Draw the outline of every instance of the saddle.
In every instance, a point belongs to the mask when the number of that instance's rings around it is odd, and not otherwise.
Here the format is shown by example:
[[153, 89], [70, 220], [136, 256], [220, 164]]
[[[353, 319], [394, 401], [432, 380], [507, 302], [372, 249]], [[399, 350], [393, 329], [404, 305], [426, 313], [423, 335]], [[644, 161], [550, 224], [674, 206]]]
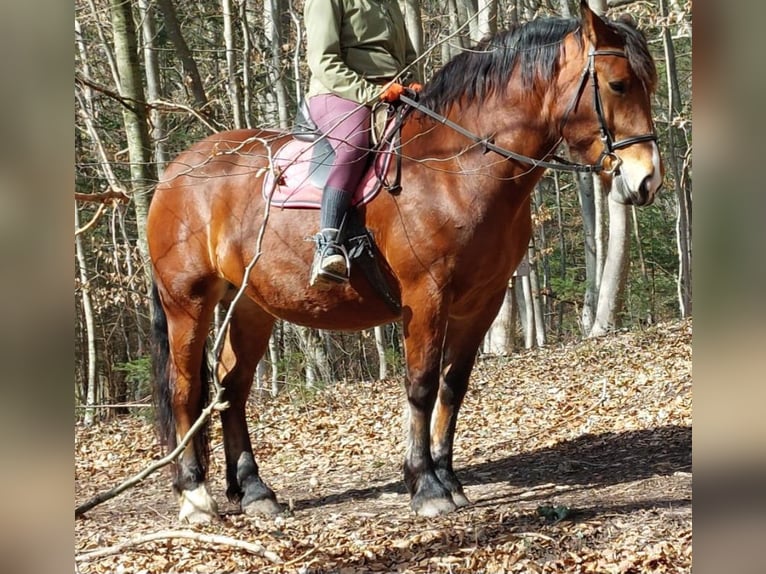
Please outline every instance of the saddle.
[[[341, 231], [340, 240], [347, 249], [350, 263], [359, 265], [376, 291], [397, 314], [401, 311], [400, 295], [393, 292], [381, 271], [379, 261], [384, 261], [372, 234], [366, 227], [356, 208], [369, 202], [383, 189], [391, 193], [400, 192], [401, 158], [398, 150], [401, 144], [400, 129], [404, 119], [411, 109], [407, 106], [386, 106], [382, 109], [373, 109], [373, 123], [381, 111], [385, 112], [381, 128], [373, 124], [373, 144], [367, 169], [352, 197], [351, 205]], [[322, 192], [328, 177], [335, 154], [329, 141], [318, 129], [310, 117], [306, 101], [301, 100], [291, 134], [293, 138], [277, 150], [272, 157], [272, 167], [264, 177], [262, 191], [264, 198], [274, 206], [282, 208], [320, 209]], [[388, 182], [387, 175], [393, 157], [397, 163], [393, 181]]]

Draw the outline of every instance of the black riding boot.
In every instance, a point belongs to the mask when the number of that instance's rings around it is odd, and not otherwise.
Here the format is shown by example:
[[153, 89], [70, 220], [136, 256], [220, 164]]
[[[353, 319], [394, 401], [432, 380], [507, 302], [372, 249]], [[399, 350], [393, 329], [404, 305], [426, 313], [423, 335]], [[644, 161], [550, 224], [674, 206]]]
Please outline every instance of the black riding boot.
[[332, 187], [326, 187], [323, 192], [322, 199], [320, 221], [321, 228], [319, 234], [315, 236], [317, 248], [313, 263], [309, 282], [311, 286], [328, 287], [333, 283], [341, 283], [349, 280], [348, 255], [340, 237], [345, 217], [351, 198], [351, 194]]

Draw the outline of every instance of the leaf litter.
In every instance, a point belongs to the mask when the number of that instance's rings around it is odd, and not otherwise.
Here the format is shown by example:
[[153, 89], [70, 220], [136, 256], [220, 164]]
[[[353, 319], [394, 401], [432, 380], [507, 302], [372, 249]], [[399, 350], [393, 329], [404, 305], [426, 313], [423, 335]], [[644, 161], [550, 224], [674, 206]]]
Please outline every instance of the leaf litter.
[[[528, 572], [691, 573], [692, 554], [691, 469], [692, 382], [691, 373], [691, 320], [666, 323], [641, 331], [477, 361], [458, 424], [455, 465], [472, 505], [446, 516], [428, 519], [412, 515], [400, 474], [405, 446], [405, 398], [400, 380], [335, 384], [304, 402], [286, 393], [275, 399], [253, 397], [248, 406], [251, 434], [261, 474], [286, 508], [276, 519], [247, 517], [226, 501], [220, 423], [213, 422], [209, 476], [211, 490], [223, 513], [218, 523], [192, 526], [177, 524], [177, 509], [167, 469], [157, 472], [128, 492], [97, 507], [75, 522], [75, 555], [79, 556], [164, 530], [191, 530], [201, 537], [158, 540], [123, 547], [119, 553], [76, 561], [77, 572], [190, 572], [339, 573], [386, 572], [409, 573]], [[126, 479], [163, 455], [151, 423], [138, 417], [124, 417], [89, 428], [75, 427], [75, 503], [80, 503]], [[261, 546], [281, 564], [246, 549], [248, 544]], [[226, 539], [242, 540], [243, 546], [214, 542]]]

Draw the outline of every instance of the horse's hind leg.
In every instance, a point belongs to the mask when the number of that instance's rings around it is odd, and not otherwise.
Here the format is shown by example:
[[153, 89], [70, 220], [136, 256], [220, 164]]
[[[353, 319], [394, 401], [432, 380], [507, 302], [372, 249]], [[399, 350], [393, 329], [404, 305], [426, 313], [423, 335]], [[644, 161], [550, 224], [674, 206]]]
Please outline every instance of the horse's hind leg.
[[[165, 410], [171, 411], [160, 415], [171, 428], [166, 429], [169, 447], [171, 451], [183, 439], [200, 415], [208, 399], [208, 386], [205, 351], [205, 344], [216, 301], [216, 286], [211, 285], [200, 289], [195, 296], [168, 293], [162, 290], [162, 304], [167, 321], [167, 339], [170, 358], [165, 385], [167, 397]], [[208, 490], [206, 483], [208, 452], [209, 452], [206, 426], [198, 432], [181, 453], [175, 464], [174, 490], [178, 493], [180, 506], [179, 517], [182, 521], [197, 522], [206, 522], [218, 517], [217, 505]]]
[[265, 353], [275, 319], [263, 311], [246, 297], [237, 301], [227, 333], [221, 359], [222, 385], [226, 390], [224, 396], [230, 406], [221, 412], [226, 462], [227, 496], [234, 503], [240, 502], [244, 513], [273, 515], [282, 511], [274, 493], [261, 479], [253, 453], [245, 416], [245, 408], [258, 362]]

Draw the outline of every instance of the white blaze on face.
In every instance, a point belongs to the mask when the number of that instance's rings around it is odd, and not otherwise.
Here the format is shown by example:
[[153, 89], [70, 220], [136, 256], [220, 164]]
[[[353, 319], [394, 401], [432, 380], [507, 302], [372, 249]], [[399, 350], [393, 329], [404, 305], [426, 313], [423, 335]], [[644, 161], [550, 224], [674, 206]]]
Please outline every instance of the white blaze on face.
[[[620, 170], [626, 191], [632, 194], [637, 193], [645, 179], [646, 182], [647, 199], [653, 198], [662, 183], [662, 171], [659, 150], [656, 142], [651, 141], [642, 145], [631, 146], [635, 149], [627, 148], [620, 154], [623, 160]], [[647, 145], [651, 146], [651, 154], [642, 153], [638, 154], [635, 152], [645, 152]]]

